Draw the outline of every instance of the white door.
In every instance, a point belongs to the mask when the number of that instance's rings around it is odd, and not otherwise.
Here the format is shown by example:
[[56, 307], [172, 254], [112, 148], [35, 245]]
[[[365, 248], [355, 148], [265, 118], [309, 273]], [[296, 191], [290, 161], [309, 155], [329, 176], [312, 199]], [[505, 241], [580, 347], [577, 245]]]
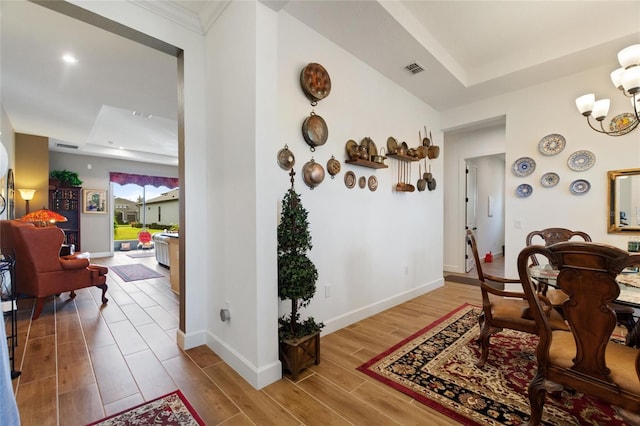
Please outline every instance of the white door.
[[466, 166], [465, 204], [466, 206], [465, 213], [465, 240], [464, 244], [465, 248], [465, 272], [469, 272], [473, 268], [475, 263], [470, 246], [466, 242], [466, 229], [476, 230], [477, 200], [477, 166], [467, 161]]

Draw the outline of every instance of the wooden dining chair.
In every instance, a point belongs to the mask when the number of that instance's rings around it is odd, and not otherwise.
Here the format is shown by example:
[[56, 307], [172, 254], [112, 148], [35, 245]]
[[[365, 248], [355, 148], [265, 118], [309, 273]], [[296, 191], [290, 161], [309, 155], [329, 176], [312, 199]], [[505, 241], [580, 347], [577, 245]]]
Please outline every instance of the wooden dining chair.
[[[528, 388], [531, 414], [529, 425], [540, 425], [546, 396], [545, 383], [549, 381], [601, 399], [617, 408], [619, 414], [630, 424], [640, 424], [640, 351], [610, 339], [616, 326], [616, 313], [610, 304], [618, 297], [620, 290], [615, 278], [625, 267], [640, 264], [640, 255], [630, 255], [625, 251], [605, 244], [569, 241], [547, 246], [536, 245], [523, 248], [517, 259], [518, 270], [540, 338], [536, 352], [537, 362], [537, 372]], [[568, 295], [568, 299], [564, 304], [564, 313], [569, 325], [567, 330], [554, 330], [536, 286], [529, 273], [531, 255], [542, 255], [559, 270], [556, 285]]]
[[[526, 238], [526, 245], [529, 246], [541, 241], [547, 246], [561, 242], [583, 240], [588, 243], [592, 241], [590, 235], [582, 231], [575, 231], [564, 228], [548, 228], [537, 231], [533, 231], [528, 234]], [[631, 339], [632, 335], [632, 330], [635, 323], [634, 314], [634, 309], [628, 306], [612, 303], [611, 305], [615, 312], [619, 323], [623, 325], [628, 329], [630, 338], [629, 342], [636, 341]], [[538, 282], [540, 292], [556, 307], [562, 306], [567, 297], [565, 293], [558, 289], [549, 289], [544, 280]], [[540, 265], [536, 255], [531, 255], [531, 265]]]
[[[483, 367], [488, 357], [491, 335], [501, 331], [505, 328], [530, 333], [537, 334], [537, 326], [533, 318], [528, 314], [529, 308], [529, 303], [523, 291], [510, 291], [504, 290], [504, 284], [518, 284], [521, 289], [520, 279], [510, 279], [487, 274], [483, 272], [474, 234], [471, 230], [467, 230], [466, 238], [473, 254], [474, 258], [482, 295], [482, 312], [479, 317], [480, 334], [477, 340], [481, 347], [481, 355], [476, 364], [477, 367]], [[547, 314], [554, 328], [562, 329], [567, 327], [561, 315], [548, 304]]]
[[[538, 244], [540, 239], [543, 245], [547, 246], [561, 242], [565, 242], [577, 237], [590, 243], [592, 240], [589, 234], [581, 231], [575, 231], [568, 229], [567, 228], [555, 228], [547, 228], [540, 230], [530, 232], [526, 237], [526, 245], [528, 246]], [[535, 256], [531, 256], [531, 265], [539, 265], [538, 259]]]

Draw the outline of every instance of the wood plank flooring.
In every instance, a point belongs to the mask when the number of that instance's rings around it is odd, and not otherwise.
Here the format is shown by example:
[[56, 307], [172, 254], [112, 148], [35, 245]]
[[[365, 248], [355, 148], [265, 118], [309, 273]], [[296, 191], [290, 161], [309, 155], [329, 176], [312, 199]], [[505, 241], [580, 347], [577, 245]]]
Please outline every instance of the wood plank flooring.
[[481, 304], [479, 288], [470, 285], [448, 283], [443, 287], [321, 338], [321, 363], [303, 372], [295, 383], [285, 378], [261, 390], [255, 390], [208, 348], [203, 346], [182, 352], [175, 343], [179, 309], [177, 296], [170, 290], [169, 271], [156, 263], [154, 258], [130, 258], [121, 254], [112, 258], [93, 260], [106, 265], [142, 263], [164, 274], [162, 278], [124, 283], [114, 272], [108, 274], [108, 306], [100, 307], [100, 290], [95, 288], [80, 290], [73, 301], [66, 294], [50, 299], [39, 319], [32, 322], [30, 318], [33, 300], [24, 299], [19, 302], [19, 346], [16, 356], [22, 375], [13, 383], [23, 425], [83, 425], [178, 389], [182, 391], [207, 425], [450, 425], [458, 423], [355, 370], [359, 365], [464, 303]]

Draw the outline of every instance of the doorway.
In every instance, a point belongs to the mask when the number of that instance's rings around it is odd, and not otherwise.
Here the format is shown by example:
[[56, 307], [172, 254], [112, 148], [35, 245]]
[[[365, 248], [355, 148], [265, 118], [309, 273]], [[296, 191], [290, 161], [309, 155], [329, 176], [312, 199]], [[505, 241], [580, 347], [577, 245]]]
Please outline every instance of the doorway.
[[[465, 202], [465, 231], [470, 229], [475, 232], [477, 228], [477, 166], [471, 162], [467, 160], [466, 165]], [[466, 234], [465, 236], [465, 272], [467, 273], [471, 271], [475, 264], [471, 248], [466, 242]]]
[[[466, 210], [465, 215], [465, 234], [467, 229], [473, 230], [475, 234], [479, 253], [482, 259], [489, 252], [495, 257], [502, 257], [505, 238], [505, 198], [504, 194], [505, 176], [505, 154], [494, 154], [465, 159], [466, 170], [465, 197]], [[470, 249], [466, 243], [466, 234], [465, 236], [465, 272], [469, 272], [473, 268], [474, 260]]]

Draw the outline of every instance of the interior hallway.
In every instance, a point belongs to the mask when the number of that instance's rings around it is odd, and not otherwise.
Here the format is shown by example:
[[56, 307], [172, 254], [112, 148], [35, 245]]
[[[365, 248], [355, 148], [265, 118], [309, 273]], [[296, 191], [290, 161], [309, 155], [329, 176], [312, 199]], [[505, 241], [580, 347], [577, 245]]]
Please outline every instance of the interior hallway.
[[69, 299], [68, 293], [50, 299], [38, 321], [30, 321], [33, 300], [23, 298], [19, 304], [19, 345], [17, 353], [17, 368], [23, 372], [13, 383], [23, 425], [84, 425], [179, 388], [208, 425], [314, 425], [427, 424], [454, 425], [458, 423], [355, 370], [359, 365], [464, 303], [481, 304], [478, 287], [453, 283], [321, 338], [321, 363], [303, 372], [295, 383], [285, 378], [259, 391], [254, 389], [207, 347], [203, 346], [181, 352], [174, 340], [178, 323], [178, 297], [170, 290], [169, 271], [156, 263], [154, 257], [134, 259], [121, 254], [112, 258], [94, 259], [95, 263], [110, 265], [140, 262], [164, 274], [162, 278], [124, 283], [112, 270], [108, 275], [108, 305], [100, 306], [100, 290], [96, 288], [79, 290], [74, 300]]

